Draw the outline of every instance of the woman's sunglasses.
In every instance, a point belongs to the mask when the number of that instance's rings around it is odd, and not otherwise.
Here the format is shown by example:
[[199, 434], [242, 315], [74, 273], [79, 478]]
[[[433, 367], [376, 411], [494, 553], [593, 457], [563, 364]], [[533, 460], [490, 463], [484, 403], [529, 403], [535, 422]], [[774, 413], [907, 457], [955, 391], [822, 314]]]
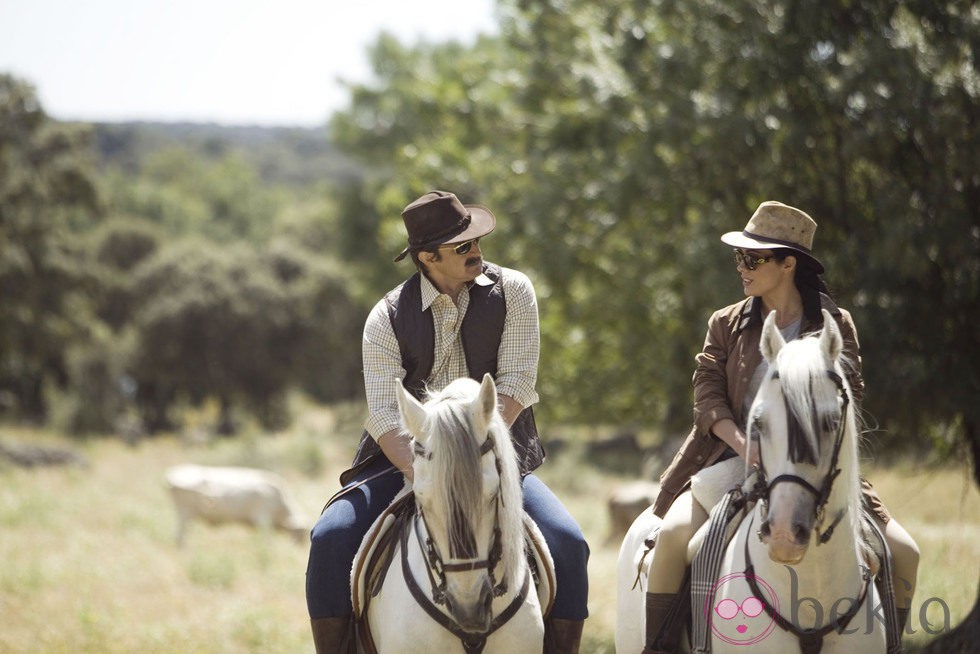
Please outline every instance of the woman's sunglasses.
[[458, 244], [448, 245], [444, 247], [452, 247], [453, 251], [458, 255], [465, 255], [469, 253], [474, 245], [479, 244], [480, 237], [478, 237]]
[[734, 260], [736, 264], [741, 264], [750, 271], [756, 270], [758, 266], [763, 264], [775, 258], [775, 256], [771, 255], [767, 257], [752, 256], [739, 249], [734, 249]]

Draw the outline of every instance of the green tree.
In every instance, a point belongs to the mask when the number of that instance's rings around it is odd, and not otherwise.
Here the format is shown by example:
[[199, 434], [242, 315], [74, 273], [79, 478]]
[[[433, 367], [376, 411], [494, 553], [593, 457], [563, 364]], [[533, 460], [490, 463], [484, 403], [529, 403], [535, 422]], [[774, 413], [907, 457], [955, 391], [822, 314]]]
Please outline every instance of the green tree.
[[269, 227], [285, 201], [279, 189], [262, 183], [255, 168], [240, 155], [228, 154], [213, 160], [202, 158], [185, 146], [170, 146], [148, 154], [137, 175], [118, 168], [109, 171], [107, 175], [108, 202], [113, 214], [137, 217], [155, 223], [173, 237], [198, 235], [222, 244], [243, 240], [257, 245], [270, 237]]
[[[341, 254], [371, 285], [370, 294], [375, 298], [407, 274], [408, 268], [385, 264], [404, 247], [405, 235], [400, 213], [403, 207], [426, 190], [438, 188], [451, 190], [470, 203], [490, 203], [491, 191], [512, 163], [510, 156], [498, 157], [495, 146], [504, 147], [513, 128], [507, 122], [513, 103], [508, 72], [516, 65], [498, 39], [482, 37], [472, 46], [421, 43], [414, 47], [405, 46], [389, 35], [382, 35], [369, 53], [379, 80], [375, 85], [353, 85], [350, 111], [335, 115], [330, 129], [338, 145], [356, 157], [365, 173], [363, 179], [339, 192], [338, 230]], [[507, 243], [494, 255], [496, 260], [507, 264], [519, 243]], [[517, 227], [510, 221], [501, 221], [498, 234], [505, 238]]]
[[370, 306], [355, 298], [352, 292], [355, 283], [343, 268], [334, 264], [317, 251], [311, 251], [288, 238], [282, 237], [274, 240], [260, 255], [261, 265], [269, 269], [284, 289], [290, 311], [290, 326], [279, 353], [286, 358], [291, 369], [293, 383], [319, 402], [333, 402], [352, 399], [363, 395], [360, 348], [354, 345], [360, 342], [362, 328]]
[[691, 370], [710, 311], [741, 296], [718, 235], [741, 226], [761, 199], [777, 198], [807, 208], [819, 221], [818, 245], [840, 302], [853, 309], [862, 333], [869, 392], [865, 407], [886, 430], [878, 436], [930, 444], [925, 425], [943, 424], [967, 442], [978, 443], [976, 405], [968, 399], [978, 393], [978, 264], [976, 98], [980, 85], [974, 60], [979, 18], [967, 2], [861, 2], [797, 3], [783, 0], [608, 2], [542, 0], [501, 2], [501, 38], [479, 40], [471, 49], [454, 45], [405, 47], [384, 36], [372, 50], [378, 83], [353, 88], [351, 108], [333, 122], [338, 140], [375, 171], [362, 197], [376, 208], [378, 249], [395, 252], [403, 239], [397, 217], [401, 205], [429, 185], [443, 185], [493, 207], [503, 217], [489, 255], [527, 268], [539, 288], [544, 344], [540, 380], [546, 415], [593, 422], [643, 422], [681, 431], [689, 420]]
[[246, 401], [270, 416], [286, 385], [287, 371], [275, 355], [274, 344], [279, 343], [286, 321], [285, 297], [273, 278], [255, 265], [255, 255], [244, 247], [217, 249], [202, 241], [171, 244], [137, 269], [134, 284], [135, 296], [141, 299], [132, 319], [138, 335], [138, 345], [131, 365], [139, 390], [138, 397], [150, 428], [168, 426], [167, 412], [178, 399], [195, 406], [210, 398], [220, 401], [223, 430], [230, 427], [233, 406]]
[[86, 131], [56, 123], [46, 116], [31, 85], [9, 75], [0, 74], [0, 390], [4, 398], [3, 409], [21, 417], [40, 420], [47, 416], [43, 390], [46, 384], [63, 385], [66, 380], [65, 352], [69, 343], [83, 333], [89, 313], [84, 262], [77, 235], [98, 222], [102, 212], [93, 180]]
[[162, 246], [164, 239], [162, 231], [154, 224], [136, 219], [117, 219], [108, 220], [91, 234], [91, 264], [96, 282], [93, 294], [96, 298], [96, 315], [114, 331], [119, 331], [128, 324], [132, 316], [135, 301], [132, 289], [132, 273], [139, 264], [156, 253]]
[[284, 402], [286, 390], [304, 383], [319, 399], [332, 400], [352, 397], [359, 387], [352, 384], [351, 373], [359, 368], [359, 359], [348, 344], [357, 340], [360, 328], [351, 321], [357, 316], [340, 277], [297, 248], [273, 247], [261, 253], [243, 244], [219, 249], [204, 241], [182, 241], [167, 245], [134, 270], [133, 297], [138, 299], [131, 318], [137, 341], [129, 367], [138, 387], [137, 400], [149, 430], [171, 427], [176, 422], [172, 410], [182, 405], [198, 406], [207, 400], [217, 400], [221, 409], [219, 431], [233, 432], [235, 408], [251, 411], [265, 427], [280, 427], [287, 419]]

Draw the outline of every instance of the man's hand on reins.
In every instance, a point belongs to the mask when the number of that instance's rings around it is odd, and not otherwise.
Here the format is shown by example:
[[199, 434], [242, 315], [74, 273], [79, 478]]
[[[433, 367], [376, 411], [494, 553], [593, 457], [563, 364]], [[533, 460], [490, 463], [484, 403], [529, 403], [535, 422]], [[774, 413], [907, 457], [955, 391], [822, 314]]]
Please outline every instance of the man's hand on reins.
[[391, 463], [403, 473], [407, 480], [413, 481], [414, 477], [413, 461], [414, 457], [411, 446], [412, 439], [410, 435], [397, 429], [386, 432], [377, 438], [377, 442], [382, 451]]

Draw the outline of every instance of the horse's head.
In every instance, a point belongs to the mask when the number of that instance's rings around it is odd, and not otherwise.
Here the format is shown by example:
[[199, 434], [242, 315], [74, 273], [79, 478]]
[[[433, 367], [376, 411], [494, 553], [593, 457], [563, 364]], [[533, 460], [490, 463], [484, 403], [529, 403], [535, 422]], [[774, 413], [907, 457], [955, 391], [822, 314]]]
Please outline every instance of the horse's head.
[[468, 378], [457, 379], [440, 392], [431, 394], [423, 405], [399, 384], [398, 401], [404, 426], [414, 440], [414, 494], [427, 539], [424, 549], [437, 586], [434, 590], [435, 599], [444, 601], [454, 620], [465, 630], [477, 633], [487, 631], [492, 617], [490, 607], [495, 593], [499, 594], [506, 585], [512, 583], [523, 538], [521, 523], [522, 502], [515, 454], [508, 430], [497, 409], [496, 387], [489, 374], [480, 383]]
[[[803, 559], [812, 540], [822, 543], [829, 539], [856, 492], [855, 446], [853, 416], [848, 412], [849, 394], [839, 361], [843, 347], [840, 331], [831, 315], [823, 311], [824, 325], [818, 338], [802, 338], [786, 343], [775, 324], [775, 313], [770, 313], [765, 322], [760, 346], [769, 369], [761, 384], [749, 414], [748, 429], [753, 446], [759, 446], [762, 474], [766, 487], [760, 536], [769, 547], [769, 557], [776, 562], [795, 564]], [[848, 473], [835, 485], [843, 463]], [[825, 516], [829, 518], [831, 524], [824, 526]]]

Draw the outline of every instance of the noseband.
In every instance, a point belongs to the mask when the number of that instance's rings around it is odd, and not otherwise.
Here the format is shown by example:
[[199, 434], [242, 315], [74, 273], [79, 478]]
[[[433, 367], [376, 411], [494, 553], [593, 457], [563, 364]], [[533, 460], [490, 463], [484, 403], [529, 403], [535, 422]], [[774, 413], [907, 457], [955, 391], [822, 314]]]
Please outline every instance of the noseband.
[[[826, 543], [832, 537], [834, 530], [844, 516], [844, 509], [840, 510], [828, 528], [821, 532], [821, 527], [824, 520], [824, 513], [834, 482], [841, 472], [838, 463], [846, 426], [846, 417], [849, 401], [842, 379], [834, 370], [827, 370], [826, 375], [834, 382], [842, 402], [841, 415], [834, 443], [829, 471], [824, 477], [819, 488], [796, 474], [781, 474], [767, 482], [767, 476], [760, 452], [759, 463], [759, 474], [751, 496], [762, 500], [768, 513], [768, 502], [772, 489], [779, 483], [795, 483], [813, 495], [816, 501], [815, 512], [815, 526], [819, 544]], [[752, 436], [753, 440], [761, 440], [754, 424]], [[787, 408], [787, 420], [793, 420], [789, 407]], [[773, 373], [771, 379], [779, 379], [778, 370]]]

